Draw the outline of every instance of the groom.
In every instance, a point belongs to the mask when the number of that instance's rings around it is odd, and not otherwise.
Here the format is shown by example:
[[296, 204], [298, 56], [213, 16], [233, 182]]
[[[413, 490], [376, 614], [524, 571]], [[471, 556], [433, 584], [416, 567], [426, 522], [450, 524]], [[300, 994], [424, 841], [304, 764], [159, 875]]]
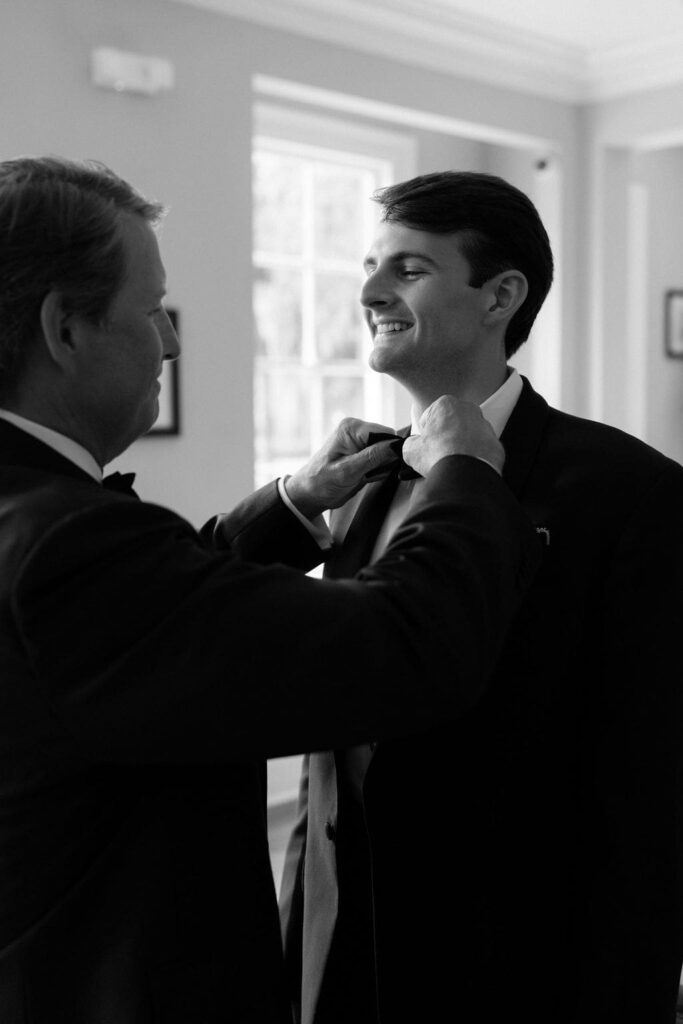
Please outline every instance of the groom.
[[[530, 1024], [673, 1024], [683, 952], [681, 835], [683, 747], [683, 688], [680, 681], [680, 599], [683, 592], [683, 468], [621, 431], [556, 411], [507, 363], [529, 333], [552, 282], [553, 262], [547, 234], [530, 199], [505, 181], [485, 174], [448, 172], [426, 175], [379, 191], [382, 219], [365, 262], [367, 277], [361, 296], [373, 342], [370, 366], [402, 383], [412, 397], [412, 434], [424, 409], [444, 391], [478, 404], [507, 450], [504, 478], [532, 519], [544, 548], [544, 562], [507, 637], [490, 689], [456, 719], [422, 736], [314, 753], [305, 758], [298, 820], [289, 843], [280, 900], [291, 995], [297, 1019], [306, 1024], [368, 1024], [447, 1020], [487, 1024], [513, 1016]], [[325, 570], [327, 578], [348, 577], [380, 556], [425, 483], [394, 474], [366, 487], [330, 518], [335, 551]]]

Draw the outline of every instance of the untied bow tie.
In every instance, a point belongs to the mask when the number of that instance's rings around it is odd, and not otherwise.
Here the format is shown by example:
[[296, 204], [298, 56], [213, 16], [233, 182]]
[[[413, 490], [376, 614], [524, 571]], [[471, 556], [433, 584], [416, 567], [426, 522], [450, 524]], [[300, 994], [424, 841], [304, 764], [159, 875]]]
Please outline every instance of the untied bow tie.
[[[403, 444], [406, 438], [386, 433], [377, 432], [368, 434], [368, 446], [380, 441], [389, 440], [393, 442], [392, 449], [396, 454], [398, 462], [398, 479], [403, 480], [416, 479], [422, 475], [406, 464], [402, 457], [402, 450]], [[384, 466], [366, 474], [366, 479], [370, 482], [379, 477], [386, 475], [388, 470], [386, 466]], [[396, 472], [396, 465], [389, 466], [389, 472]]]
[[137, 495], [133, 488], [133, 484], [135, 479], [136, 474], [131, 472], [123, 474], [119, 472], [114, 472], [103, 478], [102, 485], [104, 488], [128, 494], [137, 497]]

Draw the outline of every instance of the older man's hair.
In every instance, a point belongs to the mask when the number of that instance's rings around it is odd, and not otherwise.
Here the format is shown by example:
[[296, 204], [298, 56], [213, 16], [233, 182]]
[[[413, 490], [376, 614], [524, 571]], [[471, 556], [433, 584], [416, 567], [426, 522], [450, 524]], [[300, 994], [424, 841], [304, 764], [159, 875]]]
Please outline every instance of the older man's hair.
[[122, 214], [137, 215], [155, 226], [165, 214], [164, 206], [143, 197], [128, 183], [99, 161], [76, 161], [50, 156], [46, 157], [21, 157], [0, 163], [0, 397], [10, 395], [19, 380], [24, 361], [39, 335], [41, 306], [46, 295], [53, 289], [61, 293], [66, 313], [76, 312], [95, 323], [103, 322], [112, 300], [124, 282], [126, 268], [121, 229]]
[[516, 269], [525, 275], [528, 283], [528, 295], [508, 325], [505, 339], [506, 355], [511, 356], [528, 337], [535, 319], [550, 289], [553, 277], [553, 258], [548, 237], [535, 206], [522, 191], [498, 176], [478, 172], [446, 171], [427, 174], [378, 190], [372, 198], [383, 206], [383, 219], [423, 231], [441, 234], [458, 233], [460, 248], [470, 267], [470, 285], [479, 287], [491, 278], [506, 270]]

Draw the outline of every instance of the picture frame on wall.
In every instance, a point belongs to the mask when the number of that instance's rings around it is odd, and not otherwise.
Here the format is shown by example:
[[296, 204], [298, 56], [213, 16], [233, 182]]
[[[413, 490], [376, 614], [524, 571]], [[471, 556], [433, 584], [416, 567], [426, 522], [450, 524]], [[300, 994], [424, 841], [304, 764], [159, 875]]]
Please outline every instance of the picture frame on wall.
[[683, 289], [671, 289], [666, 292], [665, 297], [665, 350], [668, 357], [673, 358], [683, 358]]
[[[177, 436], [180, 432], [179, 387], [179, 359], [173, 360], [164, 360], [160, 378], [161, 388], [159, 396], [159, 414], [155, 424], [151, 427], [146, 436]], [[179, 317], [177, 309], [167, 307], [166, 312], [178, 336], [179, 336]]]

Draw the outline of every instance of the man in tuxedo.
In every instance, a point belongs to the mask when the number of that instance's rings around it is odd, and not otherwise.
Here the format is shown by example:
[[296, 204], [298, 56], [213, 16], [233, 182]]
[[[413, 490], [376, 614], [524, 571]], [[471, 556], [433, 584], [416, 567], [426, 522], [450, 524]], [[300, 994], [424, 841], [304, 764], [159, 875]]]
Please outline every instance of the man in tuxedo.
[[[498, 658], [492, 684], [459, 717], [417, 737], [377, 738], [370, 744], [311, 753], [305, 760], [297, 821], [288, 847], [280, 899], [292, 1005], [303, 1024], [393, 1024], [442, 1021], [483, 1024], [512, 1019], [537, 1024], [673, 1024], [683, 952], [683, 882], [681, 772], [683, 765], [683, 690], [680, 666], [680, 601], [683, 594], [683, 468], [646, 445], [613, 428], [553, 410], [507, 362], [527, 337], [552, 282], [553, 260], [546, 232], [529, 197], [495, 175], [451, 172], [426, 175], [379, 191], [382, 217], [365, 263], [367, 276], [361, 296], [372, 338], [371, 366], [401, 382], [412, 398], [412, 436], [420, 432], [422, 411], [443, 391], [478, 404], [507, 450], [504, 477], [532, 519], [543, 547], [543, 562]], [[328, 579], [347, 577], [379, 557], [420, 496], [426, 481], [402, 472], [369, 484], [330, 517], [335, 549], [324, 570]]]
[[[496, 648], [538, 562], [533, 528], [499, 475], [505, 452], [475, 405], [442, 398], [406, 458], [427, 477], [424, 498], [382, 561], [350, 583], [313, 580], [301, 572], [320, 559], [313, 521], [329, 502], [342, 501], [362, 484], [366, 473], [387, 461], [387, 441], [368, 445], [367, 424], [347, 420], [310, 465], [263, 490], [252, 505], [252, 517], [236, 512], [214, 520], [199, 534], [174, 512], [139, 500], [125, 478], [103, 478], [102, 468], [155, 422], [162, 360], [178, 357], [178, 341], [163, 308], [165, 277], [154, 228], [163, 211], [103, 165], [50, 158], [22, 158], [0, 164], [0, 992], [1, 1024], [285, 1024], [290, 1020], [266, 830], [264, 757], [421, 730], [478, 699], [488, 680]], [[254, 562], [238, 557], [248, 539]], [[417, 667], [426, 659], [429, 680]]]

